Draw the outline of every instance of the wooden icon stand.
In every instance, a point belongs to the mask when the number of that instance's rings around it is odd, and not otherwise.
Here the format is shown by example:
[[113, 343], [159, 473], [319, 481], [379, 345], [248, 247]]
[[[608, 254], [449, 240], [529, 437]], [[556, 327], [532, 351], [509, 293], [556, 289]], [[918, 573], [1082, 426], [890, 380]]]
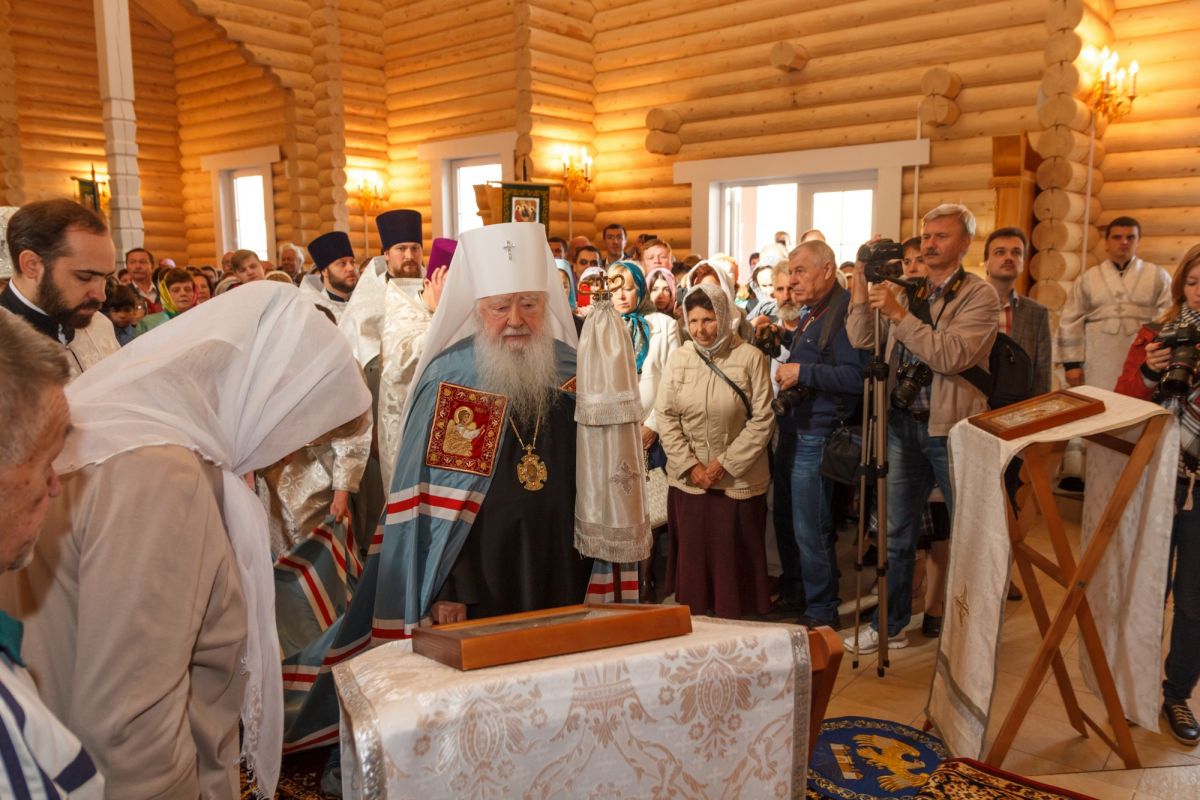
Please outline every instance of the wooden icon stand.
[[[1054, 498], [1051, 481], [1068, 442], [1033, 443], [1020, 452], [1025, 461], [1022, 473], [1032, 493], [1032, 504], [1027, 494], [1019, 519], [1006, 497], [1008, 528], [1015, 562], [1043, 641], [985, 759], [991, 765], [1000, 767], [1049, 670], [1053, 671], [1071, 726], [1086, 738], [1089, 728], [1121, 758], [1127, 770], [1141, 767], [1109, 664], [1104, 653], [1097, 625], [1085, 593], [1115, 533], [1127, 505], [1149, 463], [1168, 417], [1159, 414], [1146, 421], [1139, 437], [1132, 443], [1107, 433], [1086, 436], [1086, 440], [1124, 454], [1128, 459], [1088, 544], [1076, 561]], [[1112, 730], [1112, 737], [1080, 708], [1060, 647], [1073, 617], [1078, 622], [1080, 639], [1087, 653]], [[1034, 568], [1068, 590], [1054, 615], [1050, 616]], [[1038, 512], [1045, 523], [1056, 558], [1050, 559], [1025, 542], [1026, 534], [1036, 524]]]

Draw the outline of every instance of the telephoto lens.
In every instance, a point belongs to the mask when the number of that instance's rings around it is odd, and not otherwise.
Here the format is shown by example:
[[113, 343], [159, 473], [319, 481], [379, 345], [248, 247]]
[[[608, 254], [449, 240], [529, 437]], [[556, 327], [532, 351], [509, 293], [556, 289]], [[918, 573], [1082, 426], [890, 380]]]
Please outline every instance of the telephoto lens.
[[811, 387], [800, 385], [782, 391], [772, 400], [771, 405], [774, 414], [779, 417], [787, 416], [796, 406], [812, 395]]
[[897, 374], [897, 381], [891, 396], [891, 403], [893, 407], [903, 410], [908, 409], [919, 394], [922, 388], [931, 384], [933, 374], [931, 368], [927, 365], [920, 362], [907, 364], [901, 367]]

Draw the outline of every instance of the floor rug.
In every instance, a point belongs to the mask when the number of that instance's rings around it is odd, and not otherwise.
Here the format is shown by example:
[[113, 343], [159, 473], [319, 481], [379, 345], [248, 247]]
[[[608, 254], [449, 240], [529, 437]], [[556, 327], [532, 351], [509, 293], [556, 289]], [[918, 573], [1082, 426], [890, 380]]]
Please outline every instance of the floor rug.
[[926, 785], [916, 796], [922, 800], [1096, 800], [1090, 796], [1040, 783], [971, 759], [956, 758], [944, 761], [934, 772]]
[[[274, 800], [334, 800], [334, 796], [320, 791], [320, 782], [331, 748], [321, 748], [316, 750], [302, 752], [294, 755], [285, 756], [282, 761], [280, 778]], [[255, 796], [249, 785], [248, 777], [243, 766], [241, 773], [241, 800], [255, 800]]]
[[810, 760], [807, 793], [808, 800], [884, 800], [913, 797], [928, 783], [934, 770], [949, 755], [944, 745], [937, 737], [914, 728], [890, 721], [863, 717], [828, 718], [823, 724], [816, 748]]

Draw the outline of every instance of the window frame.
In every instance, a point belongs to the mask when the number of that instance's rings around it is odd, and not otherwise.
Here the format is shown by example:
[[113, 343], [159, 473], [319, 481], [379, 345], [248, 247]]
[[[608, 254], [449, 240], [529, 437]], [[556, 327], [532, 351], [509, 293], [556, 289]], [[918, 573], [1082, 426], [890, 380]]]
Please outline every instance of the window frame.
[[463, 231], [459, 227], [459, 216], [458, 173], [460, 169], [466, 167], [485, 166], [496, 164], [500, 167], [501, 176], [503, 176], [503, 163], [499, 158], [488, 155], [457, 159], [450, 159], [448, 164], [449, 176], [449, 208], [448, 213], [451, 233], [450, 237], [457, 240]]
[[201, 158], [201, 169], [211, 174], [214, 209], [214, 241], [217, 247], [216, 257], [234, 248], [236, 232], [235, 207], [233, 192], [233, 179], [235, 175], [242, 176], [258, 174], [263, 182], [264, 209], [267, 238], [267, 257], [270, 261], [277, 248], [272, 165], [281, 160], [280, 149], [276, 144], [261, 147], [208, 155]]
[[501, 181], [512, 182], [515, 176], [514, 164], [517, 132], [511, 131], [500, 133], [458, 138], [419, 144], [417, 148], [418, 159], [429, 163], [431, 220], [434, 237], [454, 238], [457, 216], [453, 207], [454, 185], [454, 173], [451, 165], [457, 161], [480, 158], [486, 159], [490, 162], [500, 161], [502, 174]]

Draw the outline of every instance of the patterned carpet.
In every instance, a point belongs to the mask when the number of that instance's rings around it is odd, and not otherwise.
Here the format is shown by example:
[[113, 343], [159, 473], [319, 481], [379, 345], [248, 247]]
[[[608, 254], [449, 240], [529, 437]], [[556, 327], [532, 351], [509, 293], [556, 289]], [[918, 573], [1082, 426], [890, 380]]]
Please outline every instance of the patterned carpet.
[[[280, 782], [275, 796], [278, 800], [335, 800], [335, 796], [320, 791], [320, 779], [330, 752], [331, 748], [323, 748], [285, 757], [282, 762]], [[256, 800], [249, 787], [246, 772], [242, 769], [242, 789], [241, 800]]]
[[925, 800], [1097, 800], [1090, 796], [1032, 781], [1027, 778], [1004, 771], [970, 759], [951, 759], [942, 763], [930, 777], [926, 786], [915, 797]]
[[885, 800], [914, 797], [929, 781], [934, 770], [949, 754], [939, 738], [911, 727], [890, 721], [863, 717], [826, 718], [809, 766], [807, 797], [811, 800]]

